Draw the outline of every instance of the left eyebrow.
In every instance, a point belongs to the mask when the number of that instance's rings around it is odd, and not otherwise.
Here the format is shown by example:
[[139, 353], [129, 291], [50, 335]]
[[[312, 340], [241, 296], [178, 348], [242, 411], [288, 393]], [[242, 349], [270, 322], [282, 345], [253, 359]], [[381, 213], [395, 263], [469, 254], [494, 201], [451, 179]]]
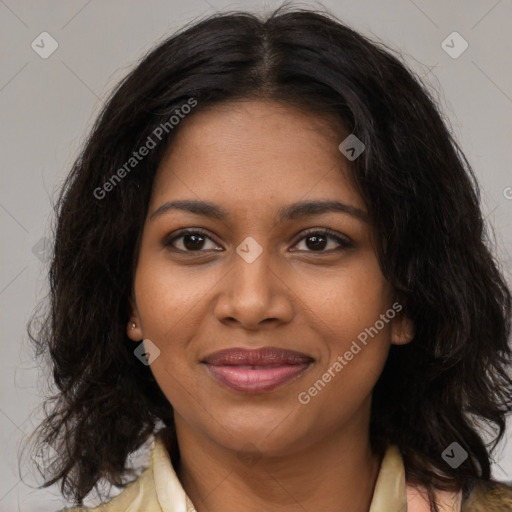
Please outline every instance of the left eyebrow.
[[[369, 218], [367, 212], [353, 206], [334, 200], [327, 200], [325, 201], [311, 201], [296, 203], [282, 207], [278, 211], [278, 218], [281, 222], [305, 217], [319, 215], [331, 212], [345, 213], [365, 222], [369, 224]], [[167, 202], [163, 204], [150, 215], [150, 220], [167, 212], [173, 210], [180, 210], [220, 220], [225, 220], [230, 217], [229, 213], [221, 207], [212, 203], [194, 200], [178, 200]]]
[[288, 206], [281, 208], [278, 213], [279, 221], [290, 220], [303, 217], [318, 215], [331, 212], [346, 213], [369, 224], [369, 217], [367, 213], [359, 208], [334, 200], [327, 200], [325, 201], [311, 201], [298, 203], [294, 203]]

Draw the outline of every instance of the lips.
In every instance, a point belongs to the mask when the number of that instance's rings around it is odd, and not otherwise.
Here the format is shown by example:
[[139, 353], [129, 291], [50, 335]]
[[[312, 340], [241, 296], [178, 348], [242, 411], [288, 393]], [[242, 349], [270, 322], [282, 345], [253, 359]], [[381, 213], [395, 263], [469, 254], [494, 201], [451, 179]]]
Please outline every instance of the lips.
[[213, 378], [222, 384], [232, 389], [243, 392], [254, 393], [272, 390], [296, 378], [309, 368], [314, 359], [305, 354], [298, 352], [272, 347], [266, 347], [259, 349], [250, 349], [236, 348], [223, 350], [210, 354], [202, 361]]

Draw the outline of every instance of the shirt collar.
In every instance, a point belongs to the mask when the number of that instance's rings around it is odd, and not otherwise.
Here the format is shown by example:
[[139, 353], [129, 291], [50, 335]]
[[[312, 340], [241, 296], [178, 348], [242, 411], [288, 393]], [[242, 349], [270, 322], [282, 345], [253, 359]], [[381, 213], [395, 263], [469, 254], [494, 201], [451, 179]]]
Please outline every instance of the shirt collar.
[[[369, 512], [407, 512], [407, 503], [404, 466], [400, 453], [397, 447], [393, 445], [388, 448], [384, 455], [377, 479]], [[160, 436], [156, 436], [151, 463], [153, 471], [155, 490], [162, 512], [196, 512], [192, 503], [186, 494], [177, 476], [164, 443]]]

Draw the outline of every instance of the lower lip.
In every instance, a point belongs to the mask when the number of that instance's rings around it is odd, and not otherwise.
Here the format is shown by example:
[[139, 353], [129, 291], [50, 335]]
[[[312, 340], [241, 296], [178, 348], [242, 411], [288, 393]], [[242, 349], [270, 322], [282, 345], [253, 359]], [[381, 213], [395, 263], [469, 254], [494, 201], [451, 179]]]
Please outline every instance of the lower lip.
[[296, 378], [304, 372], [312, 363], [299, 364], [276, 366], [243, 366], [223, 365], [217, 366], [206, 364], [206, 366], [213, 377], [221, 383], [234, 390], [250, 393], [254, 393], [271, 390], [288, 382]]

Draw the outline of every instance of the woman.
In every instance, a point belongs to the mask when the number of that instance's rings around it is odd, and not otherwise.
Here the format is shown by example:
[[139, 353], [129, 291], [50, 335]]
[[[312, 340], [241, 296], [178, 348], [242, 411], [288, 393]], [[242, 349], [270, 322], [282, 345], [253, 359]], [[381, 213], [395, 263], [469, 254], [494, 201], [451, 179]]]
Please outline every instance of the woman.
[[[58, 207], [54, 257], [50, 271], [51, 311], [39, 335], [31, 335], [42, 353], [50, 352], [58, 392], [50, 414], [39, 430], [43, 446], [51, 445], [57, 454], [46, 485], [60, 481], [63, 493], [78, 505], [101, 480], [122, 487], [120, 494], [95, 511], [259, 511], [348, 510], [356, 512], [512, 510], [512, 490], [490, 479], [490, 453], [504, 433], [506, 415], [511, 409], [510, 350], [509, 346], [511, 295], [486, 244], [476, 182], [471, 169], [425, 89], [397, 58], [329, 15], [282, 7], [264, 20], [246, 13], [217, 15], [186, 28], [151, 51], [110, 97], [63, 188]], [[150, 466], [140, 474], [127, 471], [127, 459], [155, 434]], [[485, 438], [481, 426], [492, 429]]]

